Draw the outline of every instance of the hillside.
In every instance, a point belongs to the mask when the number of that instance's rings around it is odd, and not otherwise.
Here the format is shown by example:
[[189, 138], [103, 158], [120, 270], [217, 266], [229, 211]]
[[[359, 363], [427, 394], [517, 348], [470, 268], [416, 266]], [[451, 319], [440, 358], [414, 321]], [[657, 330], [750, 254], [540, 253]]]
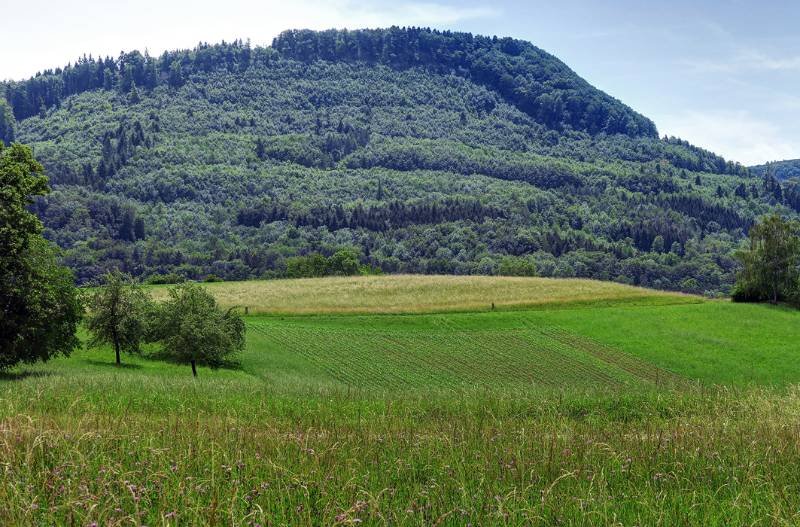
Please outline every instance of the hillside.
[[762, 165], [754, 166], [749, 169], [754, 176], [762, 177], [770, 173], [780, 180], [784, 180], [792, 178], [800, 178], [800, 159], [795, 160], [778, 161]]
[[587, 83], [556, 58], [526, 42], [412, 28], [365, 31], [286, 31], [268, 48], [251, 47], [239, 41], [168, 53], [156, 58], [131, 51], [115, 59], [85, 58], [66, 68], [46, 71], [27, 81], [4, 83], [0, 133], [33, 146], [56, 190], [34, 207], [46, 225], [46, 235], [64, 248], [64, 260], [84, 283], [115, 266], [143, 277], [175, 273], [195, 280], [210, 274], [229, 280], [309, 275], [317, 261], [306, 256], [351, 248], [360, 264], [392, 273], [495, 274], [593, 278], [696, 293], [728, 291], [736, 268], [731, 254], [757, 217], [774, 209], [793, 214], [800, 206], [777, 181], [746, 178], [747, 169], [675, 138], [660, 139], [653, 122]]

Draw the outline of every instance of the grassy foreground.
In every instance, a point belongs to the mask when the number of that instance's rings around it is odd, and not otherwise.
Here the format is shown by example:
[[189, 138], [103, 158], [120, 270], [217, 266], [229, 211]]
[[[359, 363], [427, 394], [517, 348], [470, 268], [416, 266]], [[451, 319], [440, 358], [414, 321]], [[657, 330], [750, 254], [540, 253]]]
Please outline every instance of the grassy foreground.
[[389, 398], [361, 397], [334, 391], [283, 391], [253, 380], [155, 379], [145, 385], [125, 373], [107, 373], [84, 379], [64, 377], [26, 379], [3, 397], [0, 409], [0, 522], [4, 525], [320, 525], [554, 525], [703, 525], [796, 524], [800, 519], [800, 440], [797, 432], [800, 395], [795, 391], [758, 390], [667, 393], [461, 393], [459, 397], [437, 396]]
[[[519, 304], [465, 311], [468, 295], [485, 294], [494, 279], [480, 279], [474, 287], [458, 281], [459, 304], [432, 303], [454, 283], [434, 276], [427, 290], [398, 296], [362, 292], [367, 314], [341, 314], [341, 289], [368, 291], [381, 282], [390, 290], [410, 278], [372, 277], [353, 282], [342, 279], [307, 281], [314, 294], [302, 294], [302, 281], [279, 282], [297, 313], [320, 310], [328, 313], [249, 315], [248, 342], [239, 367], [214, 371], [203, 368], [195, 381], [187, 367], [141, 357], [124, 357], [124, 368], [114, 368], [111, 350], [88, 351], [0, 376], [0, 525], [555, 525], [792, 525], [800, 523], [800, 423], [800, 361], [796, 361], [800, 314], [779, 308], [708, 301], [589, 281], [598, 298], [584, 297], [576, 281], [516, 280]], [[210, 288], [234, 304], [241, 284], [211, 284]], [[250, 305], [268, 307], [275, 302], [255, 295]], [[421, 314], [384, 314], [388, 308]], [[273, 284], [255, 283], [254, 291]]]

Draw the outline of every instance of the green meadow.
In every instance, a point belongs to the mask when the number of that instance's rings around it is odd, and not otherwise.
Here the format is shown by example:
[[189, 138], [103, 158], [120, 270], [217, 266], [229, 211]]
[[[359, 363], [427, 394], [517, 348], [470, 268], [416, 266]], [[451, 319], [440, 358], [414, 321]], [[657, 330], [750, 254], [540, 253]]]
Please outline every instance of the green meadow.
[[115, 367], [112, 350], [83, 350], [45, 364], [14, 369], [0, 379], [0, 524], [61, 525], [694, 525], [791, 525], [800, 522], [800, 394], [794, 386], [800, 381], [800, 314], [780, 307], [714, 301], [588, 281], [425, 277], [426, 287], [409, 292], [402, 285], [412, 277], [371, 277], [209, 285], [223, 303], [249, 306], [246, 349], [227, 369], [200, 368], [196, 380], [188, 367], [157, 360], [151, 347], [141, 356], [123, 356], [123, 367]]

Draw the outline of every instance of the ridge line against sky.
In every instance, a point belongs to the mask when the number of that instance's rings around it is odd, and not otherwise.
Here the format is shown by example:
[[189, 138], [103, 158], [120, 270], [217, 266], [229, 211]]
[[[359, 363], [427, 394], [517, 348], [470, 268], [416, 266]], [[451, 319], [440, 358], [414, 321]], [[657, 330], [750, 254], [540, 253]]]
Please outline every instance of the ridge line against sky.
[[[556, 56], [591, 83], [655, 121], [661, 134], [676, 135], [733, 160], [750, 165], [779, 159], [800, 158], [800, 37], [794, 27], [800, 19], [800, 2], [738, 0], [674, 1], [664, 5], [632, 0], [599, 3], [588, 0], [563, 0], [559, 2], [504, 0], [463, 3], [450, 0], [412, 1], [295, 0], [291, 2], [228, 0], [223, 4], [210, 0], [167, 2], [149, 0], [108, 2], [82, 0], [66, 3], [33, 0], [4, 6], [2, 11], [11, 23], [0, 34], [0, 48], [13, 52], [0, 54], [0, 78], [25, 79], [40, 70], [62, 66], [85, 54], [117, 56], [121, 51], [146, 50], [155, 55], [165, 50], [190, 48], [202, 41], [211, 43], [249, 38], [254, 45], [268, 45], [281, 30], [293, 28], [327, 29], [414, 25], [525, 39]], [[30, 17], [36, 13], [30, 24], [16, 22]]]

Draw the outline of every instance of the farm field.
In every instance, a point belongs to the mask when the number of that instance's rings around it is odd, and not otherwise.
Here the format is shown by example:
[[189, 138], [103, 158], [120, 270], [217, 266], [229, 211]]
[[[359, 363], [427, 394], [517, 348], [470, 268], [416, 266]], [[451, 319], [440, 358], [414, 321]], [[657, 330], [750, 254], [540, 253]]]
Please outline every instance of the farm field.
[[[117, 525], [494, 525], [614, 525], [722, 525], [751, 523], [794, 524], [800, 521], [800, 442], [796, 433], [800, 417], [800, 366], [795, 359], [800, 331], [799, 313], [777, 307], [737, 304], [589, 282], [580, 285], [606, 291], [595, 302], [570, 281], [531, 280], [532, 299], [519, 294], [517, 303], [465, 311], [463, 296], [457, 306], [430, 302], [441, 293], [434, 284], [400, 302], [376, 293], [360, 313], [340, 313], [342, 299], [323, 296], [323, 291], [341, 292], [343, 281], [322, 279], [275, 284], [293, 290], [296, 312], [248, 315], [247, 346], [235, 367], [213, 370], [202, 367], [195, 381], [188, 368], [141, 356], [123, 356], [123, 368], [114, 367], [112, 350], [80, 351], [70, 358], [15, 370], [0, 378], [0, 504], [0, 524]], [[210, 284], [215, 293], [233, 299], [246, 284]], [[374, 287], [369, 278], [347, 284], [349, 290]], [[269, 305], [256, 295], [247, 297], [252, 305]], [[307, 281], [314, 294], [299, 293]], [[392, 277], [378, 277], [390, 290]]]
[[[414, 313], [469, 311], [490, 311], [493, 303], [497, 309], [516, 309], [588, 305], [693, 303], [699, 301], [698, 297], [593, 280], [481, 276], [392, 275], [388, 276], [363, 276], [210, 283], [206, 285], [224, 308], [234, 306], [247, 307], [251, 314], [347, 314]], [[154, 285], [151, 289], [154, 298], [165, 298], [167, 287]]]

